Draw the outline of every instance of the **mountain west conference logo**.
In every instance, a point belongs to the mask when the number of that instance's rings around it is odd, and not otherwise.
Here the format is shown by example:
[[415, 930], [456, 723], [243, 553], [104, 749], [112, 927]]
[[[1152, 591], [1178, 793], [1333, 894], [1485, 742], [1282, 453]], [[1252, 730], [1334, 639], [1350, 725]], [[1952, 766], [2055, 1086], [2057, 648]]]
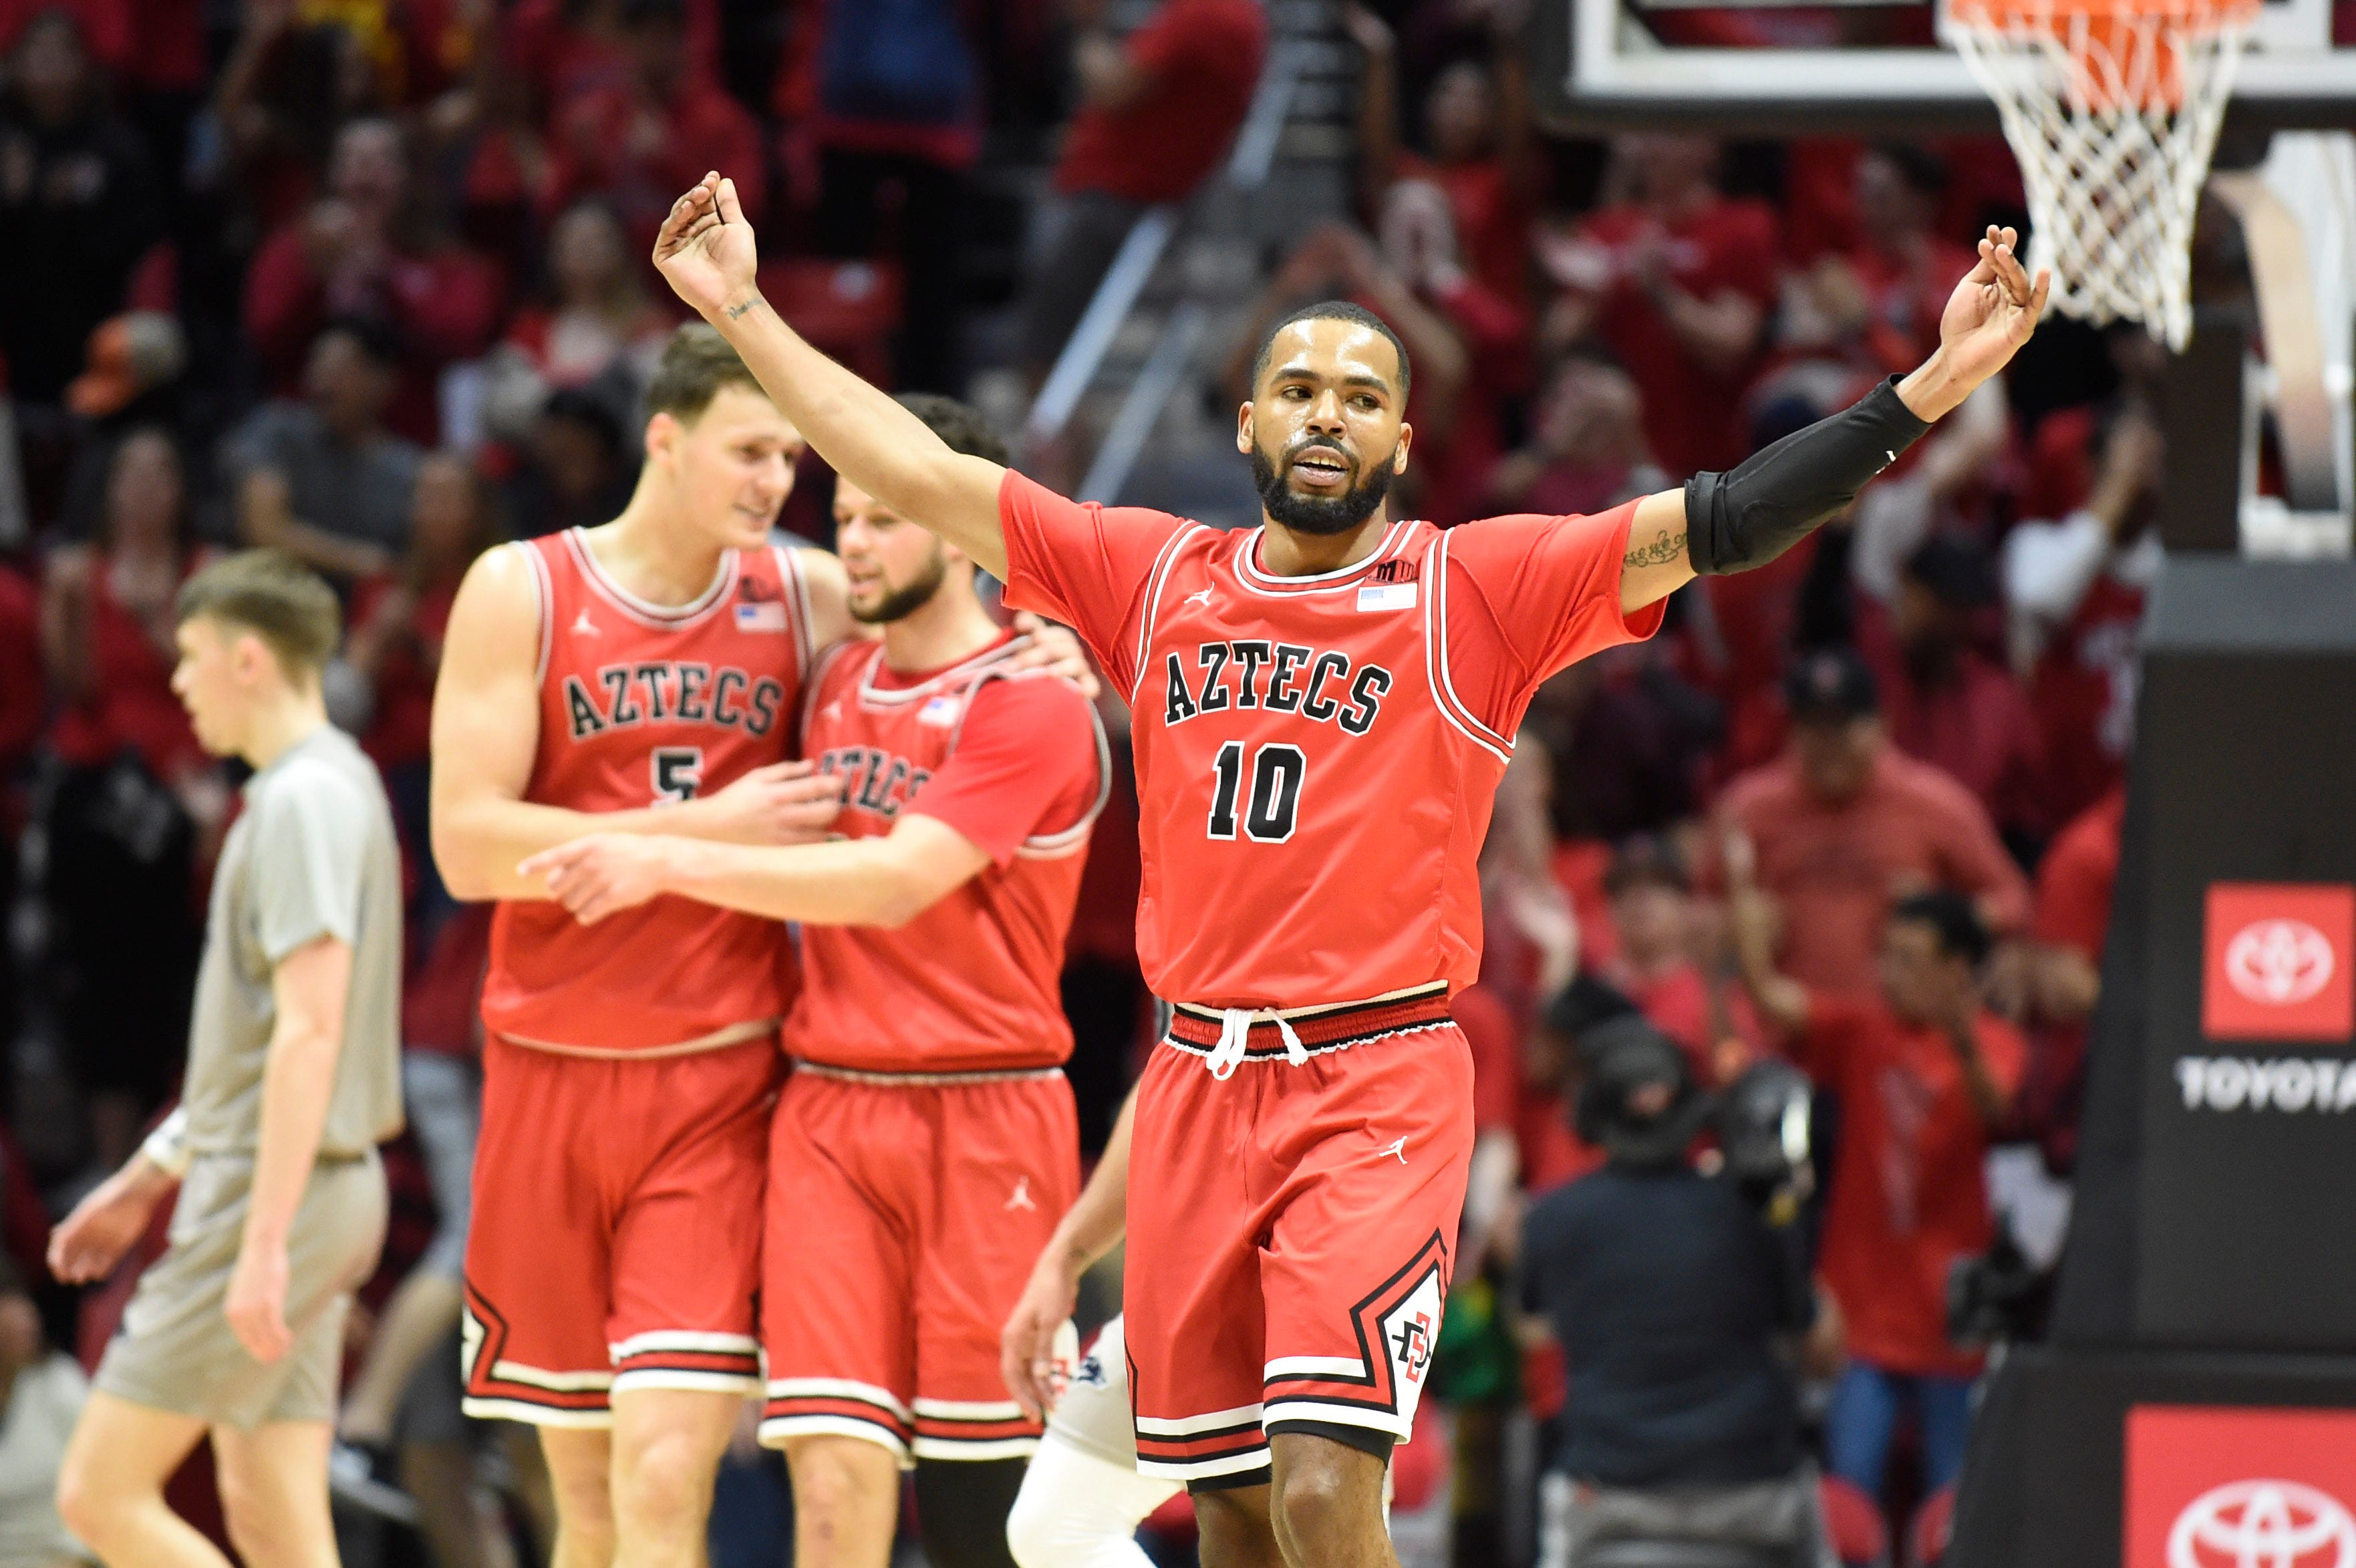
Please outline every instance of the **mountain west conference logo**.
[[2356, 1520], [2332, 1494], [2297, 1482], [2279, 1479], [2245, 1479], [2216, 1487], [2196, 1498], [2178, 1516], [2167, 1540], [2167, 1568], [2356, 1568]]

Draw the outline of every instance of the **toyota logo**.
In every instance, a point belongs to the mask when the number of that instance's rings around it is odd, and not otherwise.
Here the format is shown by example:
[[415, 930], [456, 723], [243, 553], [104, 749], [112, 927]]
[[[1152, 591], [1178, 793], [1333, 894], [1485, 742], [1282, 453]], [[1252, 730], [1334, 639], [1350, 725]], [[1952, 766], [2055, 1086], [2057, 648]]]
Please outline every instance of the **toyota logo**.
[[2274, 918], [2254, 922], [2231, 937], [2224, 953], [2224, 970], [2233, 989], [2252, 1002], [2287, 1007], [2317, 996], [2331, 979], [2337, 965], [2330, 941], [2313, 925], [2291, 918]]
[[2177, 1518], [2167, 1542], [2167, 1568], [2356, 1568], [2356, 1520], [2336, 1497], [2312, 1487], [2283, 1479], [2248, 1479], [2217, 1487], [2196, 1499]]

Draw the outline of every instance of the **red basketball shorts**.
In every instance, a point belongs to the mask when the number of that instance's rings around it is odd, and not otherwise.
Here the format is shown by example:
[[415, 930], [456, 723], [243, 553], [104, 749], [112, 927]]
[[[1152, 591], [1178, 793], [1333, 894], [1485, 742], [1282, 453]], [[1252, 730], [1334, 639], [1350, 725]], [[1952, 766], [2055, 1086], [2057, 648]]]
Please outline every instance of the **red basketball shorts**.
[[1129, 1182], [1125, 1310], [1141, 1473], [1202, 1489], [1266, 1482], [1270, 1433], [1308, 1432], [1384, 1456], [1408, 1435], [1439, 1329], [1473, 1141], [1471, 1055], [1438, 987], [1425, 996], [1286, 1014], [1308, 1060], [1295, 1065], [1272, 1022], [1251, 1028], [1245, 1059], [1224, 1082], [1208, 1070], [1220, 1015], [1182, 1007], [1142, 1077]]
[[772, 1124], [761, 1325], [769, 1378], [759, 1437], [773, 1447], [811, 1433], [852, 1435], [887, 1446], [902, 1460], [991, 1460], [1028, 1456], [1041, 1431], [1010, 1397], [1000, 1371], [1000, 1333], [1054, 1227], [1078, 1194], [1077, 1131], [1072, 1093], [1060, 1071], [900, 1077], [798, 1064]]
[[786, 1064], [771, 1037], [680, 1056], [616, 1060], [573, 1057], [492, 1039], [486, 1041], [482, 1125], [473, 1177], [473, 1216], [466, 1258], [465, 1409], [471, 1415], [562, 1427], [608, 1424], [610, 1395], [634, 1387], [758, 1393], [755, 1312], [767, 1123]]

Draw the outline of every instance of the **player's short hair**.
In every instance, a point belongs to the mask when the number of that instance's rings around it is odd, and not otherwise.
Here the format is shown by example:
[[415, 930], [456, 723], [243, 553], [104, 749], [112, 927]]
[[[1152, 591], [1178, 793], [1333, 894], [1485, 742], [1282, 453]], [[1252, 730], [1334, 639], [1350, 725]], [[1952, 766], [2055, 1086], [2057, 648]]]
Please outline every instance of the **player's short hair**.
[[1992, 938], [1970, 897], [1952, 890], [1939, 889], [1914, 894], [1893, 905], [1889, 918], [1892, 922], [1913, 922], [1930, 926], [1936, 934], [1943, 957], [1964, 957], [1976, 969], [1986, 960], [1992, 947]]
[[723, 389], [734, 385], [766, 395], [757, 379], [720, 333], [705, 323], [689, 323], [679, 327], [666, 346], [644, 398], [647, 414], [667, 413], [684, 423], [693, 423]]
[[286, 552], [273, 549], [252, 549], [221, 559], [194, 574], [181, 586], [175, 602], [176, 624], [202, 617], [252, 632], [268, 646], [290, 680], [315, 678], [339, 647], [342, 618], [335, 593], [323, 578]]
[[895, 400], [920, 420], [936, 435], [955, 453], [980, 457], [1003, 466], [1010, 461], [1007, 444], [979, 411], [959, 400], [937, 394], [912, 392], [899, 394]]
[[1376, 332], [1393, 346], [1398, 367], [1398, 394], [1403, 405], [1412, 383], [1408, 352], [1397, 333], [1379, 315], [1349, 301], [1327, 300], [1300, 307], [1274, 323], [1264, 336], [1254, 360], [1251, 381], [1255, 391], [1270, 365], [1274, 338], [1290, 325], [1308, 321], [1340, 319]]

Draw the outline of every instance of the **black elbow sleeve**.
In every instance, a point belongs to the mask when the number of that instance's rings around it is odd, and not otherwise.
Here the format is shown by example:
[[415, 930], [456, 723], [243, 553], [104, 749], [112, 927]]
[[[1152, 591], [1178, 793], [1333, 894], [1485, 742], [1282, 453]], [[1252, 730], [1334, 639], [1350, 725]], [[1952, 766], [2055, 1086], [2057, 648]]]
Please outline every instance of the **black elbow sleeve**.
[[1697, 574], [1729, 574], [1765, 565], [1851, 502], [1865, 485], [1930, 428], [1900, 400], [1892, 376], [1847, 410], [1784, 437], [1752, 455], [1730, 473], [1697, 473], [1685, 485], [1689, 560]]

